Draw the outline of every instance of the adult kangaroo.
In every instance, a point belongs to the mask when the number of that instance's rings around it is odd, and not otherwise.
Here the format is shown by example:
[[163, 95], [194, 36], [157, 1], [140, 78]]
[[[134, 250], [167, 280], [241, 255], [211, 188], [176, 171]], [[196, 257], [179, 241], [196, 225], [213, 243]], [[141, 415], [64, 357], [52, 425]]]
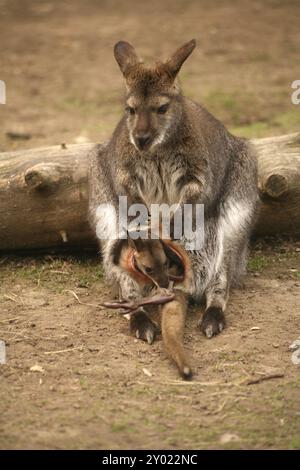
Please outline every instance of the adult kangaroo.
[[[222, 124], [200, 105], [183, 96], [177, 78], [182, 65], [196, 46], [195, 39], [178, 48], [168, 60], [149, 66], [140, 61], [132, 45], [122, 41], [115, 44], [114, 55], [125, 79], [126, 93], [124, 114], [119, 122], [109, 142], [104, 149], [97, 148], [91, 156], [90, 175], [90, 220], [100, 241], [107, 276], [119, 284], [123, 298], [130, 298], [141, 295], [140, 286], [119, 264], [120, 242], [115, 236], [115, 223], [112, 216], [111, 205], [118, 211], [118, 196], [128, 196], [128, 204], [142, 203], [149, 207], [154, 203], [181, 204], [204, 204], [204, 244], [200, 250], [189, 252], [191, 274], [184, 290], [197, 302], [204, 297], [206, 304], [205, 312], [199, 322], [200, 329], [209, 338], [221, 332], [225, 325], [225, 311], [231, 285], [236, 281], [244, 271], [249, 237], [256, 216], [258, 203], [256, 157], [248, 142], [230, 134]], [[155, 333], [155, 326], [145, 310], [141, 310], [131, 316], [131, 331], [140, 338], [152, 343]]]

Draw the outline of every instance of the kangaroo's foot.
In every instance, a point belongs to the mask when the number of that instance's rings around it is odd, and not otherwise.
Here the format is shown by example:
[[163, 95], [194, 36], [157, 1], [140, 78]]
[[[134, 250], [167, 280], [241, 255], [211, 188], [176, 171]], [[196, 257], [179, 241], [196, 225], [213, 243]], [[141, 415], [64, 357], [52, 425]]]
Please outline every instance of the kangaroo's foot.
[[135, 335], [139, 339], [148, 342], [148, 344], [152, 344], [156, 336], [157, 328], [154, 322], [149, 318], [145, 312], [140, 311], [131, 315], [130, 320], [130, 327], [131, 333]]
[[214, 307], [212, 306], [207, 309], [199, 323], [199, 326], [202, 332], [209, 338], [222, 332], [225, 326], [225, 316], [223, 310], [219, 307]]

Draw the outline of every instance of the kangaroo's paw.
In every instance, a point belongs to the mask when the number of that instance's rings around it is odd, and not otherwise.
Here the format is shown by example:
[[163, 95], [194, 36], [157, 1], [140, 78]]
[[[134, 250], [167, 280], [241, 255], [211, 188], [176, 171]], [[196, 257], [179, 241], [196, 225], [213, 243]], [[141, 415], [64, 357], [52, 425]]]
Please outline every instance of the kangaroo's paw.
[[152, 344], [155, 338], [157, 329], [155, 323], [151, 320], [149, 318], [146, 314], [142, 312], [138, 312], [138, 313], [131, 315], [130, 324], [130, 329], [132, 333], [139, 339], [148, 342], [148, 344]]
[[205, 312], [202, 318], [199, 323], [200, 330], [206, 335], [207, 338], [211, 338], [211, 337], [220, 333], [224, 329], [225, 325], [225, 318], [224, 313], [222, 309], [218, 307], [209, 307]]

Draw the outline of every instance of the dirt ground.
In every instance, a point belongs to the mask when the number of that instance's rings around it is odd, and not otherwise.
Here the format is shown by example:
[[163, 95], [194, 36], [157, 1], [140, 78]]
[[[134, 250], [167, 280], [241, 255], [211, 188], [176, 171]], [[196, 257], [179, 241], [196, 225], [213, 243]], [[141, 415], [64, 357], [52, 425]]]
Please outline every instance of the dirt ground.
[[[299, 337], [300, 288], [300, 243], [279, 242], [275, 244], [257, 242], [253, 249], [244, 289], [233, 291], [228, 309], [226, 331], [209, 341], [197, 329], [200, 308], [192, 309], [188, 317], [185, 340], [196, 373], [192, 383], [180, 380], [174, 367], [165, 356], [160, 338], [151, 346], [129, 336], [128, 321], [116, 313], [98, 310], [97, 302], [111, 297], [102, 277], [101, 266], [94, 257], [88, 258], [47, 256], [40, 258], [1, 258], [0, 319], [0, 336], [7, 344], [7, 364], [1, 366], [0, 413], [0, 448], [169, 448], [300, 448], [300, 385], [299, 366], [293, 364], [288, 346]], [[274, 374], [284, 376], [248, 386], [249, 381]], [[84, 306], [74, 298], [73, 291], [78, 297]]]
[[[254, 241], [244, 288], [232, 292], [227, 314], [228, 326], [220, 336], [207, 341], [196, 327], [201, 309], [191, 309], [187, 323], [185, 340], [195, 371], [193, 382], [182, 382], [164, 353], [160, 336], [151, 347], [128, 334], [128, 322], [113, 312], [98, 310], [97, 302], [111, 298], [97, 256], [48, 254], [34, 257], [0, 255], [0, 338], [6, 342], [7, 363], [0, 366], [0, 448], [104, 448], [116, 449], [147, 448], [159, 449], [266, 448], [300, 449], [300, 365], [293, 364], [289, 345], [300, 336], [300, 241], [269, 239]], [[108, 138], [121, 112], [122, 80], [112, 55], [112, 46], [119, 39], [131, 40], [144, 58], [165, 57], [181, 43], [194, 36], [198, 41], [198, 47], [183, 69], [181, 76], [185, 93], [203, 103], [235, 133], [249, 137], [258, 137], [299, 130], [300, 107], [291, 104], [291, 83], [299, 78], [300, 4], [298, 0], [232, 1], [184, 0], [121, 1], [56, 1], [0, 0], [0, 78], [7, 84], [7, 104], [0, 107], [0, 151], [87, 140], [100, 141]]]

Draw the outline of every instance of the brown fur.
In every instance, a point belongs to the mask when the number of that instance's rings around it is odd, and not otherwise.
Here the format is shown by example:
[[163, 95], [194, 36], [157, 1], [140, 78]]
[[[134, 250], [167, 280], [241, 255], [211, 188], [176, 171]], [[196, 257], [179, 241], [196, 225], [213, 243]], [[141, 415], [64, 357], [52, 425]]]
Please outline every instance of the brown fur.
[[174, 300], [161, 307], [161, 316], [162, 336], [166, 352], [176, 365], [181, 375], [185, 379], [190, 379], [192, 376], [192, 371], [183, 344], [183, 338], [187, 308], [187, 303], [185, 294], [182, 291], [176, 290], [176, 296]]
[[[179, 273], [176, 265], [169, 262], [166, 253], [167, 248], [161, 240], [141, 240], [143, 239], [133, 240], [129, 237], [128, 244], [124, 245], [120, 258], [120, 264], [123, 268], [128, 270], [133, 275], [128, 260], [132, 250], [136, 266], [139, 270], [149, 276], [158, 288], [167, 288], [169, 283], [168, 276], [172, 271], [173, 276]], [[181, 375], [185, 379], [190, 379], [192, 376], [192, 371], [183, 346], [183, 338], [187, 306], [186, 296], [182, 291], [175, 289], [176, 296], [174, 300], [166, 304], [161, 307], [161, 318], [162, 336], [165, 349], [170, 359], [174, 361]], [[145, 267], [152, 271], [146, 272]]]

